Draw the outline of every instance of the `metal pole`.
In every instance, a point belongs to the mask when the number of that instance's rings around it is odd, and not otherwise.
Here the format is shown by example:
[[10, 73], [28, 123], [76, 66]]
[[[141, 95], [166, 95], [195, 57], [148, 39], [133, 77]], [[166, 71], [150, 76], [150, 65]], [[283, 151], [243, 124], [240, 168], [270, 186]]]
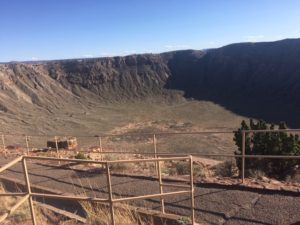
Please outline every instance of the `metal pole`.
[[2, 141], [4, 154], [6, 157], [6, 151], [5, 138], [3, 134], [2, 135]]
[[0, 167], [0, 173], [14, 165], [19, 162], [23, 159], [23, 156], [19, 156], [19, 157], [8, 163]]
[[101, 154], [101, 158], [100, 156], [101, 162], [103, 160], [103, 156], [102, 151], [103, 153], [102, 144], [102, 139], [99, 135], [99, 147]]
[[[164, 193], [163, 192], [162, 178], [161, 174], [161, 170], [160, 161], [158, 161], [157, 164], [158, 168], [159, 180], [159, 184], [160, 194]], [[161, 210], [163, 214], [165, 213], [164, 200], [164, 198], [162, 197], [160, 198], [161, 206]]]
[[[154, 158], [158, 159], [157, 158], [157, 143], [156, 136], [157, 135], [153, 134], [153, 139], [154, 153]], [[157, 164], [159, 164], [158, 160], [155, 164], [155, 168], [158, 178], [159, 176], [159, 168], [158, 170], [159, 165]]]
[[193, 171], [193, 159], [191, 155], [190, 157], [190, 161], [189, 159], [190, 163], [190, 190], [191, 206], [191, 219], [192, 225], [196, 224], [195, 223], [195, 214], [194, 210], [195, 206], [194, 197], [194, 188]]
[[245, 140], [246, 142], [245, 138], [246, 140], [245, 136], [245, 132], [243, 130], [242, 133], [242, 183], [244, 183], [245, 175]]
[[157, 158], [157, 147], [156, 136], [157, 135], [153, 134], [153, 139], [154, 153], [154, 157]]
[[111, 179], [110, 172], [109, 163], [106, 163], [106, 167], [107, 179], [107, 185], [109, 196], [109, 202], [111, 217], [111, 224], [114, 225], [115, 225], [114, 211], [113, 204], [113, 199], [112, 190]]
[[56, 148], [57, 158], [59, 158], [59, 153], [58, 144], [58, 140], [56, 135], [55, 138], [54, 136]]
[[29, 178], [28, 173], [27, 167], [26, 160], [24, 157], [22, 161], [24, 173], [26, 186], [27, 186], [27, 190], [29, 195], [29, 203], [32, 220], [32, 224], [34, 225], [38, 225], [37, 224], [34, 211], [33, 202], [31, 194], [31, 190]]
[[25, 137], [27, 150], [27, 155], [29, 155], [29, 142], [28, 138], [30, 137], [26, 136]]
[[102, 139], [103, 138], [99, 137], [99, 146], [101, 153], [103, 149], [102, 148]]

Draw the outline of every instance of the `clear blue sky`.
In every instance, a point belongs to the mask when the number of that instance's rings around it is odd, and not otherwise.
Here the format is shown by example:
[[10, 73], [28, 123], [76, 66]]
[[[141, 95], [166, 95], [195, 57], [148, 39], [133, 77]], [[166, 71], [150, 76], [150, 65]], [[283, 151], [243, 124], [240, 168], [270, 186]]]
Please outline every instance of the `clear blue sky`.
[[99, 57], [109, 55], [123, 55], [148, 52], [161, 52], [179, 49], [200, 49], [217, 47], [235, 42], [260, 41], [268, 41], [300, 37], [300, 0], [294, 0], [1, 0], [0, 5], [0, 62], [15, 60], [51, 59], [91, 57]]

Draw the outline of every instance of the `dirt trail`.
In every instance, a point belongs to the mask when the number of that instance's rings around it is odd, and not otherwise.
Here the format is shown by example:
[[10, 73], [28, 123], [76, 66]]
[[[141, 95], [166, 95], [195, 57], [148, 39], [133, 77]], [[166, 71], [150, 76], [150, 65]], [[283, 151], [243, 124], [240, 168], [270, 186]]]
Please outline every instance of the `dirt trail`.
[[[240, 187], [205, 184], [196, 184], [195, 193], [195, 209], [197, 221], [207, 224], [266, 224], [271, 225], [296, 224], [300, 224], [300, 197], [299, 193], [284, 193], [277, 191], [271, 191], [248, 189], [241, 190]], [[28, 164], [29, 173], [32, 184], [48, 187], [68, 193], [81, 193], [85, 195], [92, 196], [107, 197], [106, 180], [106, 175], [100, 171], [96, 173], [78, 172], [72, 170], [60, 168], [39, 163], [40, 162], [29, 161]], [[138, 178], [119, 175], [113, 175], [112, 180], [113, 190], [115, 198], [119, 196], [133, 196], [155, 193], [159, 193], [158, 182], [155, 180]], [[166, 197], [166, 211], [172, 213], [185, 215], [189, 214], [190, 199], [186, 194], [181, 196]], [[13, 178], [24, 180], [20, 163], [16, 166], [1, 174]], [[139, 206], [145, 206], [159, 210], [159, 199], [155, 199], [144, 201], [134, 201]], [[165, 191], [178, 190], [174, 188], [165, 188]], [[0, 165], [5, 164], [2, 159]]]

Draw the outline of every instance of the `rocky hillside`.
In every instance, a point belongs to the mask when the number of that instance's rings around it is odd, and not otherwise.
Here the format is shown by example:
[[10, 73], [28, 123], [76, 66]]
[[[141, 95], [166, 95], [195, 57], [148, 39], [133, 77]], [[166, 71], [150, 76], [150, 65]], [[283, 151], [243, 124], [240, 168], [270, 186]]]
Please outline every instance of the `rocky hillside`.
[[221, 48], [202, 51], [187, 50], [156, 54], [133, 55], [122, 57], [52, 61], [35, 63], [20, 63], [0, 64], [0, 114], [5, 115], [11, 115], [22, 109], [29, 113], [33, 110], [40, 110], [49, 113], [62, 109], [73, 110], [77, 108], [87, 108], [98, 102], [116, 102], [139, 99], [152, 98], [167, 99], [171, 101], [178, 99], [181, 92], [185, 97], [214, 102], [238, 114], [249, 117], [262, 118], [271, 122], [277, 122], [285, 119], [291, 127], [300, 127], [300, 57], [300, 38], [275, 42], [265, 43], [245, 43], [229, 45]]
[[[168, 64], [172, 75], [167, 83], [167, 88], [183, 90], [186, 96], [215, 102], [241, 115], [258, 118], [262, 118], [272, 122], [287, 121], [290, 126], [296, 127], [300, 127], [300, 39], [293, 39], [267, 43], [249, 43], [233, 44], [217, 49], [210, 50], [201, 58], [197, 58], [191, 56], [192, 52], [177, 52]], [[187, 55], [190, 60], [186, 63]]]

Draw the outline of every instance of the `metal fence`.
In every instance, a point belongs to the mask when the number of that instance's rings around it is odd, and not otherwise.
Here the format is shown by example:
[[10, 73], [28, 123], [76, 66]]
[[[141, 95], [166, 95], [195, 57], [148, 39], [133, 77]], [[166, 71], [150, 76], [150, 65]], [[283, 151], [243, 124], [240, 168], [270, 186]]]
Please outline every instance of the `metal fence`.
[[[9, 196], [13, 197], [20, 196], [22, 197], [15, 205], [0, 217], [0, 223], [6, 219], [19, 207], [28, 199], [31, 215], [33, 225], [37, 225], [33, 203], [33, 197], [39, 197], [55, 199], [60, 199], [78, 201], [99, 202], [109, 204], [109, 206], [111, 217], [111, 224], [116, 225], [115, 221], [114, 204], [121, 202], [126, 202], [134, 200], [142, 200], [156, 198], [160, 198], [161, 212], [165, 213], [164, 197], [169, 196], [189, 194], [190, 196], [190, 210], [191, 214], [190, 216], [192, 224], [195, 224], [194, 203], [193, 169], [193, 160], [192, 156], [186, 157], [157, 158], [147, 159], [124, 160], [110, 161], [81, 160], [77, 159], [60, 159], [48, 157], [28, 156], [21, 156], [6, 164], [0, 168], [0, 173], [20, 162], [22, 163], [26, 186], [27, 191], [20, 193], [0, 193], [0, 196]], [[105, 167], [106, 171], [107, 180], [108, 198], [102, 198], [71, 195], [60, 195], [32, 192], [31, 188], [31, 184], [28, 173], [27, 164], [26, 160], [36, 160], [57, 161], [64, 162], [87, 163], [100, 164]], [[110, 166], [114, 164], [129, 163], [139, 163], [142, 162], [156, 162], [157, 175], [159, 183], [159, 194], [142, 195], [133, 197], [113, 198], [113, 192], [112, 188]], [[160, 162], [165, 161], [177, 161], [179, 160], [185, 160], [189, 165], [190, 172], [189, 177], [189, 185], [180, 185], [163, 183], [162, 179]], [[180, 191], [164, 192], [163, 186], [169, 186], [184, 189]]]
[[[57, 158], [60, 158], [60, 150], [57, 142], [59, 137], [63, 137], [70, 136], [80, 138], [88, 138], [89, 142], [93, 142], [92, 146], [96, 149], [97, 153], [101, 154], [101, 161], [103, 159], [102, 155], [113, 154], [138, 154], [155, 158], [162, 157], [179, 157], [193, 155], [191, 156], [208, 157], [237, 158], [241, 158], [242, 165], [241, 170], [242, 183], [245, 179], [246, 158], [252, 159], [256, 158], [257, 159], [300, 159], [300, 156], [290, 155], [245, 155], [245, 149], [246, 133], [264, 133], [273, 132], [300, 133], [300, 129], [284, 129], [280, 130], [241, 130], [242, 140], [242, 151], [240, 155], [236, 154], [220, 153], [205, 153], [197, 151], [186, 151], [181, 153], [176, 151], [177, 146], [176, 145], [172, 151], [164, 151], [163, 147], [158, 147], [158, 141], [170, 136], [172, 138], [166, 140], [170, 142], [177, 140], [179, 137], [184, 136], [185, 137], [179, 140], [183, 142], [187, 139], [185, 135], [197, 135], [194, 139], [200, 142], [206, 139], [200, 139], [201, 135], [202, 136], [207, 137], [207, 135], [220, 135], [225, 134], [233, 135], [236, 131], [233, 130], [229, 131], [210, 131], [188, 132], [179, 132], [149, 133], [141, 133], [119, 134], [113, 135], [109, 134], [93, 135], [95, 136], [85, 135], [87, 136], [61, 135], [54, 136], [46, 135], [30, 135], [32, 136], [17, 134], [2, 134], [2, 144], [4, 151], [6, 148], [8, 136], [12, 140], [18, 140], [24, 142], [21, 146], [29, 156], [36, 143], [30, 141], [34, 138], [38, 140], [42, 139], [45, 143], [45, 138], [50, 138], [51, 136], [56, 143], [56, 148], [54, 150]], [[127, 150], [125, 151], [106, 149], [103, 145], [104, 140], [121, 139], [125, 137], [133, 137], [134, 141], [138, 137], [147, 138], [147, 146], [142, 146], [142, 148], [149, 148], [148, 152], [138, 150], [138, 151]], [[95, 152], [95, 149], [91, 150], [85, 148], [78, 151], [85, 153]], [[66, 151], [70, 151], [75, 152], [72, 150], [63, 150]], [[231, 152], [235, 152], [233, 148]], [[232, 148], [235, 147], [233, 143]]]
[[[4, 149], [8, 147], [24, 149], [28, 155], [33, 149], [41, 149], [46, 147], [45, 144], [49, 138], [56, 142], [56, 147], [51, 149], [55, 151], [59, 154], [59, 149], [58, 140], [62, 137], [76, 137], [80, 146], [76, 150], [83, 152], [93, 152], [95, 149], [103, 154], [108, 154], [112, 153], [117, 154], [122, 154], [126, 153], [131, 154], [141, 154], [154, 156], [158, 154], [165, 155], [183, 155], [178, 150], [181, 146], [177, 145], [181, 143], [175, 143], [177, 146], [170, 145], [170, 147], [166, 147], [166, 143], [170, 144], [176, 141], [183, 143], [187, 141], [191, 142], [188, 150], [192, 149], [195, 150], [201, 148], [202, 150], [206, 148], [198, 145], [198, 144], [205, 141], [209, 138], [207, 135], [232, 135], [235, 131], [204, 131], [200, 132], [177, 132], [173, 133], [169, 132], [157, 133], [134, 133], [110, 135], [106, 134], [96, 135], [52, 135], [37, 135], [15, 134], [8, 134], [2, 133], [1, 138], [1, 147]], [[134, 144], [129, 147], [125, 151], [123, 146], [126, 141]], [[187, 151], [185, 155], [190, 155], [190, 153], [197, 154], [200, 152], [195, 152]], [[235, 147], [233, 141], [229, 148]], [[140, 142], [141, 146], [138, 146], [138, 142]], [[135, 150], [134, 152], [132, 146], [134, 146]], [[186, 145], [182, 147], [186, 149]]]
[[[158, 137], [160, 138], [168, 136], [173, 137], [179, 135], [194, 135], [225, 134], [233, 134], [237, 131], [211, 131], [195, 132], [173, 133], [159, 133], [153, 134], [149, 133], [137, 134], [130, 134], [130, 136], [139, 137], [147, 137], [148, 143], [152, 146], [150, 152], [130, 151], [118, 151], [104, 150], [103, 143], [103, 139], [108, 138], [117, 138], [119, 139], [125, 135], [106, 135], [84, 136], [76, 136], [82, 138], [87, 137], [95, 141], [97, 148], [97, 153], [102, 155], [107, 154], [139, 154], [153, 157], [148, 159], [121, 160], [113, 161], [78, 160], [74, 159], [66, 159], [60, 158], [60, 152], [58, 148], [57, 140], [59, 136], [55, 136], [56, 144], [55, 152], [57, 158], [30, 156], [34, 144], [30, 141], [33, 137], [40, 138], [51, 137], [49, 136], [37, 135], [35, 136], [2, 134], [2, 144], [4, 149], [6, 149], [7, 144], [6, 140], [9, 135], [14, 138], [18, 137], [25, 142], [24, 146], [27, 156], [22, 156], [0, 168], [0, 172], [1, 172], [19, 162], [22, 162], [27, 189], [27, 193], [8, 193], [0, 194], [0, 196], [22, 196], [22, 199], [6, 213], [0, 217], [0, 222], [6, 218], [20, 206], [24, 201], [29, 200], [33, 224], [36, 224], [32, 201], [32, 197], [40, 197], [61, 199], [89, 201], [94, 202], [102, 202], [110, 205], [111, 218], [112, 224], [115, 224], [114, 213], [114, 203], [140, 199], [159, 198], [161, 205], [161, 211], [165, 213], [164, 198], [166, 196], [182, 194], [190, 194], [191, 200], [191, 219], [194, 224], [195, 219], [194, 212], [193, 168], [193, 160], [192, 156], [210, 157], [241, 158], [242, 165], [241, 170], [241, 181], [244, 182], [245, 178], [246, 159], [275, 159], [279, 160], [286, 159], [293, 159], [300, 160], [300, 155], [245, 155], [246, 134], [249, 133], [286, 132], [291, 133], [299, 133], [300, 129], [288, 129], [284, 130], [241, 130], [242, 139], [241, 154], [231, 154], [188, 152], [178, 153], [162, 151], [162, 149], [158, 147]], [[66, 196], [46, 194], [36, 193], [31, 192], [26, 161], [26, 159], [46, 160], [72, 162], [80, 162], [102, 164], [106, 169], [108, 188], [109, 195], [107, 199], [94, 198], [90, 197]], [[117, 163], [133, 163], [135, 162], [156, 162], [156, 170], [159, 183], [159, 189], [160, 193], [156, 194], [117, 199], [113, 198], [112, 193], [110, 169], [110, 165]], [[177, 185], [177, 186], [185, 189], [182, 191], [163, 193], [163, 187], [173, 185], [162, 182], [160, 163], [162, 161], [166, 161], [170, 160], [186, 160], [190, 162], [190, 185], [185, 186], [181, 185]], [[89, 150], [81, 150], [81, 152], [93, 152]], [[67, 135], [59, 135], [63, 136]]]

